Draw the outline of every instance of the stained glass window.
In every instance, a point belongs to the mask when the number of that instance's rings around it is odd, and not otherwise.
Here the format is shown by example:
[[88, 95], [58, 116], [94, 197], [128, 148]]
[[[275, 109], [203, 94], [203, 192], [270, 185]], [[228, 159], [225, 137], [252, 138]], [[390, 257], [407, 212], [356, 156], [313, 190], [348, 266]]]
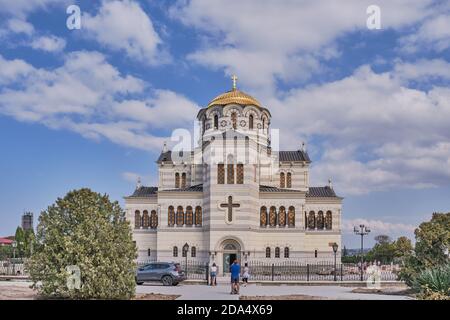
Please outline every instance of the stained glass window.
[[227, 167], [227, 184], [234, 184], [234, 165], [232, 164], [228, 164]]
[[175, 173], [175, 188], [179, 188], [180, 186], [180, 177], [179, 173]]
[[195, 223], [197, 226], [201, 226], [202, 224], [202, 208], [199, 206], [197, 206], [195, 210]]
[[265, 226], [263, 227], [267, 226], [267, 209], [264, 205], [262, 208], [261, 206], [260, 213], [260, 226]]
[[183, 208], [182, 206], [178, 206], [177, 209], [176, 222], [177, 226], [182, 226], [184, 223], [184, 215]]
[[158, 224], [158, 219], [157, 212], [154, 210], [151, 211], [150, 220], [150, 227], [153, 229], [157, 228]]
[[285, 175], [282, 171], [280, 174], [280, 188], [285, 188]]
[[277, 220], [276, 211], [276, 207], [272, 206], [270, 209], [269, 216], [269, 225], [272, 226], [276, 226]]
[[314, 211], [310, 211], [308, 217], [308, 229], [313, 229], [311, 230], [315, 229], [316, 226], [315, 215]]
[[331, 211], [327, 211], [326, 216], [325, 224], [325, 228], [328, 230], [331, 230], [332, 228], [332, 213]]
[[147, 210], [144, 210], [143, 213], [143, 219], [142, 217], [143, 224], [142, 222], [143, 226], [144, 229], [148, 229], [150, 223], [149, 219], [149, 215]]
[[291, 188], [292, 186], [292, 176], [290, 172], [288, 174], [287, 172], [286, 182], [286, 186], [287, 188]]
[[193, 225], [193, 210], [191, 206], [188, 206], [186, 209], [186, 225], [190, 225], [189, 226]]
[[237, 184], [243, 184], [244, 182], [244, 165], [242, 164], [237, 164]]
[[323, 211], [319, 211], [317, 217], [316, 226], [317, 224], [317, 229], [319, 230], [323, 230], [324, 228], [324, 216]]
[[168, 225], [170, 226], [174, 226], [175, 222], [175, 213], [174, 208], [173, 206], [169, 206], [168, 211]]
[[225, 171], [224, 164], [218, 164], [218, 184], [224, 184], [225, 182]]
[[292, 206], [289, 207], [288, 216], [288, 226], [293, 227], [295, 226], [295, 208]]
[[138, 229], [141, 227], [141, 217], [140, 212], [141, 211], [137, 210], [135, 212], [135, 228]]
[[283, 206], [279, 208], [279, 226], [280, 226], [284, 227], [286, 224], [286, 210], [284, 206]]
[[181, 186], [181, 188], [185, 188], [186, 186], [186, 173], [182, 173]]

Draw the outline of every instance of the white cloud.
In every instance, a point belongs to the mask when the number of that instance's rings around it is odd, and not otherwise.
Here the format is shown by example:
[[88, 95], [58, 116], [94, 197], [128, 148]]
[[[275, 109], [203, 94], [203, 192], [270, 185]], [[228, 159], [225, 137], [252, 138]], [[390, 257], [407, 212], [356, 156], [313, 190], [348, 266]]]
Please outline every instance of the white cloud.
[[400, 39], [401, 50], [408, 53], [414, 53], [420, 50], [427, 50], [432, 49], [440, 52], [449, 48], [450, 48], [450, 8], [447, 8], [448, 12], [446, 13], [435, 15], [426, 20], [415, 33], [405, 36]]
[[[121, 145], [147, 150], [159, 150], [166, 138], [150, 133], [154, 124], [169, 129], [176, 124], [183, 124], [182, 120], [174, 115], [175, 110], [179, 111], [183, 109], [196, 113], [195, 105], [186, 98], [168, 90], [156, 90], [144, 93], [148, 95], [143, 100], [144, 90], [149, 85], [134, 76], [123, 75], [114, 67], [108, 63], [103, 55], [97, 52], [87, 52], [83, 51], [68, 54], [63, 65], [52, 70], [37, 69], [21, 60], [7, 60], [0, 56], [0, 64], [6, 71], [0, 78], [6, 84], [0, 91], [0, 112], [21, 121], [39, 122], [53, 129], [66, 129], [74, 131], [89, 139], [99, 139], [104, 138]], [[130, 115], [125, 109], [134, 103], [147, 105], [142, 119], [130, 107]], [[114, 106], [123, 106], [120, 112]]]
[[98, 13], [94, 16], [87, 14], [83, 14], [83, 29], [87, 30], [87, 35], [93, 38], [103, 45], [113, 50], [123, 50], [131, 58], [150, 64], [159, 64], [167, 62], [168, 55], [158, 48], [163, 43], [154, 28], [151, 20], [143, 10], [138, 3], [127, 0], [121, 1], [103, 1]]
[[[353, 75], [330, 83], [292, 90], [282, 99], [273, 98], [267, 103], [272, 110], [277, 110], [272, 120], [272, 128], [281, 128], [282, 142], [294, 143], [306, 138], [312, 142], [309, 147], [313, 163], [312, 172], [313, 184], [325, 184], [328, 178], [332, 178], [337, 191], [344, 195], [365, 193], [377, 190], [387, 190], [394, 187], [420, 188], [446, 185], [450, 180], [450, 133], [448, 129], [450, 116], [450, 88], [433, 86], [428, 92], [407, 87], [402, 79], [412, 76], [412, 67], [403, 65], [395, 66], [393, 71], [377, 74], [367, 66], [363, 66], [355, 71]], [[416, 71], [418, 77], [435, 77], [431, 67], [426, 72], [423, 66], [434, 66], [436, 61], [426, 62], [421, 60]], [[436, 75], [446, 76], [444, 72], [436, 68]]]
[[[367, 30], [366, 21], [367, 17], [366, 8], [374, 2], [361, 0], [333, 2], [327, 1], [312, 1], [299, 3], [295, 1], [264, 1], [258, 0], [242, 2], [235, 6], [230, 6], [229, 1], [192, 0], [179, 2], [169, 10], [172, 17], [180, 20], [186, 25], [195, 27], [206, 34], [204, 47], [188, 56], [191, 60], [211, 68], [222, 69], [228, 74], [237, 73], [243, 84], [263, 92], [273, 88], [277, 79], [288, 82], [306, 80], [313, 73], [322, 72], [321, 61], [336, 57], [340, 54], [335, 48], [336, 40], [342, 35], [358, 30]], [[396, 1], [377, 1], [382, 11], [382, 29], [398, 29], [418, 23], [431, 14], [430, 4], [432, 0]]]
[[31, 46], [33, 49], [37, 49], [50, 52], [58, 52], [62, 51], [65, 47], [67, 42], [63, 39], [59, 37], [53, 36], [42, 36], [37, 38], [36, 38], [31, 42]]
[[56, 5], [63, 5], [67, 4], [70, 0], [13, 0], [15, 1], [7, 0], [0, 0], [0, 12], [4, 12], [11, 15], [21, 18], [25, 17], [32, 12], [36, 10], [43, 10], [47, 9], [51, 6]]
[[408, 81], [435, 80], [439, 78], [444, 79], [450, 80], [450, 63], [442, 59], [438, 59], [428, 60], [423, 59], [413, 63], [401, 62], [396, 64], [394, 72], [395, 76], [404, 81]]
[[392, 235], [393, 234], [401, 234], [403, 233], [412, 234], [417, 227], [411, 224], [399, 223], [393, 223], [385, 221], [371, 219], [371, 220], [359, 218], [357, 219], [344, 219], [342, 228], [345, 233], [353, 233], [354, 226], [358, 226], [362, 224], [369, 227], [371, 230], [371, 232], [374, 236], [382, 234]]
[[7, 21], [7, 28], [11, 31], [15, 33], [23, 33], [29, 36], [31, 36], [34, 32], [34, 26], [26, 21], [20, 19], [14, 18], [13, 18]]
[[132, 183], [136, 185], [136, 184], [139, 178], [140, 179], [142, 185], [151, 186], [156, 186], [158, 185], [158, 181], [156, 180], [154, 176], [148, 175], [143, 175], [133, 172], [126, 171], [128, 172], [122, 172], [122, 178], [126, 181]]

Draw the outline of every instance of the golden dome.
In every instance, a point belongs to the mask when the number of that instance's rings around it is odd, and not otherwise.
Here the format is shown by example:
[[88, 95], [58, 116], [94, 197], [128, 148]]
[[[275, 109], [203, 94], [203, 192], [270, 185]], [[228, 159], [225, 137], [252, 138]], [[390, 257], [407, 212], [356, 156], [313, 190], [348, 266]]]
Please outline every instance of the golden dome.
[[238, 104], [241, 105], [254, 105], [260, 107], [261, 107], [260, 103], [254, 98], [251, 96], [243, 92], [236, 89], [232, 89], [232, 90], [224, 93], [214, 98], [208, 105], [208, 107], [210, 107], [216, 105]]

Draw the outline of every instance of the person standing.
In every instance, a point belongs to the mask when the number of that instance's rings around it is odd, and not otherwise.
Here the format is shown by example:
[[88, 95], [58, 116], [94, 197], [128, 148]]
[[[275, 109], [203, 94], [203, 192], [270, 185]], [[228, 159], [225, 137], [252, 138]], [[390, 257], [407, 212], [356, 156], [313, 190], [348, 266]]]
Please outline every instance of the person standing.
[[239, 294], [239, 280], [241, 269], [240, 265], [238, 260], [236, 258], [230, 268], [231, 274], [231, 290], [230, 294]]
[[211, 267], [210, 273], [211, 283], [210, 281], [211, 286], [213, 286], [217, 285], [216, 279], [217, 275], [217, 267], [215, 263], [213, 263], [213, 265]]
[[248, 283], [249, 275], [249, 270], [248, 263], [245, 263], [244, 268], [243, 279], [243, 283], [244, 287], [246, 287]]

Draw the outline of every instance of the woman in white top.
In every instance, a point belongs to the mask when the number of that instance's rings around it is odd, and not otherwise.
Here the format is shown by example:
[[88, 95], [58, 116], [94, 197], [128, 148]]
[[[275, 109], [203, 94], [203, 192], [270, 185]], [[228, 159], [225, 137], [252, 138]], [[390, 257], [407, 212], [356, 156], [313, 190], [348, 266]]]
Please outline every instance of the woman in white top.
[[248, 283], [249, 275], [249, 270], [248, 263], [245, 263], [243, 277], [242, 276], [243, 280], [244, 286], [245, 288]]
[[211, 267], [210, 273], [211, 283], [210, 281], [211, 286], [213, 286], [217, 285], [216, 279], [217, 273], [217, 267], [215, 263], [213, 263], [213, 265]]

